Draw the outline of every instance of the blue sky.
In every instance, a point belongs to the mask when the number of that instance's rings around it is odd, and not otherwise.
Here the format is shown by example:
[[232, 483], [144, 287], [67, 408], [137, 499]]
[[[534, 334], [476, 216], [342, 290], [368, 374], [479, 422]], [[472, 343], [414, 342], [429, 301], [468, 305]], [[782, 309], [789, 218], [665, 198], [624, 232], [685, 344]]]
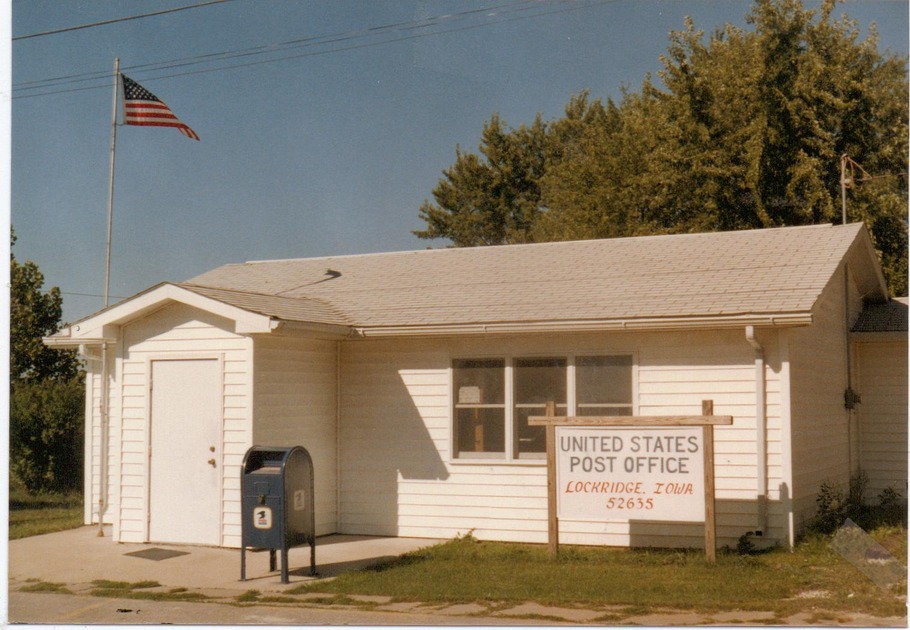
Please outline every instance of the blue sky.
[[[574, 2], [377, 0], [231, 0], [217, 5], [12, 42], [11, 218], [18, 237], [16, 259], [37, 261], [49, 286], [59, 286], [64, 293], [64, 319], [71, 322], [102, 308], [112, 93], [111, 78], [26, 90], [28, 82], [110, 72], [118, 56], [126, 74], [156, 94], [202, 137], [198, 143], [169, 128], [118, 127], [111, 295], [124, 298], [162, 281], [182, 281], [221, 264], [250, 260], [350, 254], [445, 246], [415, 238], [410, 231], [424, 227], [417, 210], [454, 158], [456, 146], [475, 151], [483, 124], [497, 111], [510, 126], [530, 122], [538, 111], [547, 119], [559, 118], [570, 96], [587, 88], [595, 98], [619, 98], [622, 85], [636, 90], [647, 72], [657, 73], [670, 30], [681, 28], [687, 14], [706, 32], [729, 22], [743, 26], [751, 3], [745, 0], [578, 0]], [[13, 0], [12, 35], [18, 36], [193, 4], [198, 0]], [[865, 26], [877, 22], [882, 48], [907, 56], [908, 3], [903, 0], [851, 0], [838, 7]], [[254, 48], [259, 54], [198, 64], [205, 56]], [[196, 63], [162, 70], [130, 67], [187, 59]], [[330, 35], [293, 48], [282, 43]]]

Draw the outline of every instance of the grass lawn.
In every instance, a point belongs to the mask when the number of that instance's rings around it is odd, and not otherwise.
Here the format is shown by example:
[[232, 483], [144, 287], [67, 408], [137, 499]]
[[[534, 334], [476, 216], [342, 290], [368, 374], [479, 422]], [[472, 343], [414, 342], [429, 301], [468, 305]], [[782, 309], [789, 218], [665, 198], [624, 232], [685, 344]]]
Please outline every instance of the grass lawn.
[[[618, 605], [644, 611], [674, 609], [707, 612], [735, 609], [773, 611], [782, 616], [810, 610], [862, 612], [880, 616], [906, 615], [906, 579], [885, 592], [830, 548], [828, 537], [816, 536], [801, 543], [794, 552], [783, 549], [747, 555], [719, 553], [716, 565], [708, 565], [701, 550], [640, 550], [562, 546], [558, 559], [550, 559], [545, 546], [475, 541], [469, 536], [415, 552], [370, 570], [341, 575], [337, 579], [296, 588], [288, 594], [311, 592], [392, 596], [397, 599], [430, 602], [508, 602], [535, 601], [548, 605]], [[908, 546], [905, 527], [876, 529], [873, 536], [904, 564]]]
[[83, 508], [82, 497], [76, 494], [66, 495], [31, 495], [19, 489], [11, 488], [9, 500], [9, 540], [80, 527], [83, 523]]

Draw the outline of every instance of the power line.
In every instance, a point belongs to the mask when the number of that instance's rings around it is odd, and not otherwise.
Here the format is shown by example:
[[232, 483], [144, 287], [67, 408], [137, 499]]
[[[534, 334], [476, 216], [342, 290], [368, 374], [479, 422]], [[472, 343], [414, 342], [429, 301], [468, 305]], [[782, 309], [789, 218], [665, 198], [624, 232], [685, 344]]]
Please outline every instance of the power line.
[[[61, 291], [60, 293], [63, 295], [79, 296], [88, 297], [96, 297], [101, 298], [105, 296], [98, 294], [87, 293]], [[110, 295], [109, 297], [120, 299], [126, 299], [127, 296], [120, 296]]]
[[[265, 54], [283, 49], [324, 45], [347, 40], [383, 34], [391, 30], [405, 30], [429, 27], [447, 21], [464, 19], [475, 14], [505, 9], [509, 11], [526, 10], [540, 5], [534, 0], [513, 1], [471, 10], [408, 21], [386, 24], [362, 29], [337, 32], [246, 48], [212, 53], [124, 67], [125, 71], [135, 72], [140, 70], [163, 69], [209, 62], [214, 62], [239, 57]], [[18, 83], [13, 86], [14, 91], [21, 91], [38, 89], [59, 85], [109, 78], [109, 70], [89, 72]], [[513, 5], [527, 5], [516, 9], [512, 8]]]
[[149, 17], [202, 7], [227, 1], [229, 0], [211, 0], [202, 3], [169, 9], [137, 15], [118, 18], [76, 26], [66, 27], [48, 31], [12, 37], [13, 41], [63, 33], [83, 29]]
[[[441, 20], [459, 16], [505, 8], [504, 16], [530, 10], [544, 5], [535, 2], [528, 6], [513, 8], [507, 4], [416, 21], [382, 26], [335, 34], [318, 36], [287, 42], [233, 51], [226, 51], [193, 57], [127, 67], [123, 70], [144, 69], [148, 71], [163, 70], [228, 60], [243, 57], [285, 51], [303, 47], [318, 47], [373, 36], [379, 31], [394, 29], [407, 31], [425, 28], [439, 24], [428, 24], [427, 20]], [[326, 55], [444, 34], [472, 30], [498, 24], [582, 10], [617, 0], [598, 0], [587, 4], [507, 18], [462, 27], [415, 34], [377, 41], [278, 57], [262, 60], [144, 78], [145, 81], [221, 71], [308, 57]], [[104, 80], [105, 84], [13, 96], [13, 100], [18, 99], [107, 88], [108, 73], [88, 73], [84, 75], [73, 75], [59, 79], [73, 79], [58, 84], [96, 80]], [[48, 85], [14, 87], [14, 91], [52, 86]]]

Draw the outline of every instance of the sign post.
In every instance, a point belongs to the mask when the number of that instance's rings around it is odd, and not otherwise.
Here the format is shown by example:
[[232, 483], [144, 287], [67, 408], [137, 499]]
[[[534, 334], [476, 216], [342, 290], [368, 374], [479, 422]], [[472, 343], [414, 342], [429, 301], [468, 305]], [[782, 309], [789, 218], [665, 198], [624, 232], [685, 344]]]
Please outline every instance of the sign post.
[[558, 554], [559, 519], [598, 521], [615, 519], [653, 521], [704, 521], [706, 558], [713, 563], [716, 557], [713, 426], [732, 424], [732, 416], [713, 416], [713, 401], [703, 401], [701, 416], [656, 416], [556, 417], [554, 403], [548, 403], [545, 416], [530, 417], [529, 424], [546, 428], [548, 476], [548, 538], [550, 555]]
[[[546, 426], [547, 481], [548, 491], [548, 548], [551, 556], [558, 556], [558, 499], [556, 457], [556, 425], [549, 422]], [[549, 401], [546, 406], [546, 417], [555, 417], [556, 406], [554, 401]]]
[[[702, 428], [703, 433], [704, 467], [705, 519], [705, 551], [707, 560], [713, 564], [716, 560], [716, 533], [714, 455], [714, 438], [713, 433], [714, 425], [705, 423]], [[702, 415], [706, 417], [713, 416], [713, 401], [705, 399], [702, 403]]]

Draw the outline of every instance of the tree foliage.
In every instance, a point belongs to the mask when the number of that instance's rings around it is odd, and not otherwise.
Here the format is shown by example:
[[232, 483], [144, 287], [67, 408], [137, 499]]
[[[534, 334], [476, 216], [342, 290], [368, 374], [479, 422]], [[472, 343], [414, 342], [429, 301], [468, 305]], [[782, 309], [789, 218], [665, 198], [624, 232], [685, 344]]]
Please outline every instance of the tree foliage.
[[81, 490], [81, 483], [84, 405], [84, 387], [80, 378], [65, 379], [22, 379], [12, 384], [10, 402], [10, 471], [30, 492], [64, 492]]
[[[10, 271], [10, 299], [11, 303], [10, 322], [10, 375], [13, 380], [26, 379], [67, 379], [76, 377], [79, 372], [79, 365], [74, 352], [49, 348], [42, 343], [42, 337], [51, 335], [59, 330], [62, 316], [62, 298], [59, 288], [55, 287], [43, 293], [44, 277], [37, 264], [31, 261], [19, 263], [11, 252]], [[16, 239], [14, 232], [10, 238], [13, 245]]]
[[[10, 411], [10, 468], [12, 475], [31, 492], [54, 492], [80, 489], [84, 408], [84, 385], [79, 363], [74, 352], [47, 348], [40, 339], [59, 331], [62, 312], [62, 297], [58, 288], [43, 292], [44, 278], [37, 264], [31, 261], [19, 263], [11, 253]], [[10, 242], [15, 243], [16, 237], [12, 232]]]
[[625, 90], [619, 102], [591, 100], [586, 92], [572, 97], [562, 118], [544, 123], [539, 115], [531, 126], [508, 129], [497, 115], [485, 126], [478, 155], [457, 150], [455, 164], [448, 169], [419, 214], [429, 227], [414, 234], [426, 238], [447, 238], [459, 246], [738, 229], [841, 222], [840, 158], [846, 153], [875, 177], [848, 191], [847, 221], [865, 221], [875, 241], [892, 293], [907, 294], [907, 184], [908, 90], [906, 60], [879, 51], [875, 28], [862, 40], [858, 23], [844, 15], [835, 18], [836, 1], [826, 0], [816, 9], [805, 9], [799, 0], [756, 0], [747, 16], [747, 30], [730, 25], [706, 35], [688, 18], [682, 29], [671, 33], [658, 84], [647, 76], [638, 91]]

